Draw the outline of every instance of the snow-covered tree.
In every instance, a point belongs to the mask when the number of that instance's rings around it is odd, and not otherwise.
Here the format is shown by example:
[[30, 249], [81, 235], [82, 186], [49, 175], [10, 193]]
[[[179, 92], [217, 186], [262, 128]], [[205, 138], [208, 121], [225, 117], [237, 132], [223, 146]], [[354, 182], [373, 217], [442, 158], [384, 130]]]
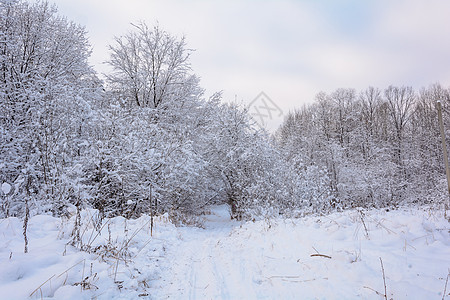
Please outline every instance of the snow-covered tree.
[[[383, 91], [371, 87], [361, 92], [357, 98], [347, 90], [339, 89], [329, 95], [322, 93], [318, 94], [316, 103], [288, 115], [277, 134], [277, 140], [286, 158], [297, 171], [303, 182], [303, 196], [312, 195], [317, 198], [306, 197], [311, 206], [322, 203], [341, 208], [359, 206], [388, 206], [411, 202], [429, 203], [431, 199], [442, 199], [444, 173], [435, 106], [436, 99], [440, 99], [446, 104], [449, 98], [448, 91], [439, 85], [434, 85], [426, 89], [422, 89], [418, 96], [411, 87], [397, 87], [391, 86]], [[319, 186], [323, 193], [316, 194], [310, 187]], [[320, 179], [312, 175], [311, 171], [323, 173]], [[326, 211], [328, 205], [321, 205], [319, 210]], [[328, 182], [328, 187], [322, 186]], [[322, 197], [328, 194], [326, 200]]]
[[189, 57], [191, 50], [187, 49], [184, 37], [178, 39], [160, 28], [159, 25], [150, 28], [144, 23], [139, 23], [134, 30], [123, 36], [115, 38], [115, 44], [109, 47], [111, 55], [108, 63], [113, 69], [112, 73], [107, 75], [108, 81], [113, 89], [117, 89], [128, 102], [138, 106], [156, 108], [162, 104], [171, 101], [182, 101], [184, 95], [179, 95], [181, 91], [192, 85], [191, 81]]
[[94, 97], [98, 88], [98, 81], [87, 61], [90, 51], [84, 28], [67, 20], [57, 14], [57, 9], [46, 2], [29, 3], [18, 0], [16, 1], [1, 1], [0, 6], [0, 47], [1, 51], [0, 60], [0, 95], [1, 99], [0, 120], [2, 143], [0, 151], [1, 180], [12, 185], [14, 189], [9, 200], [11, 205], [19, 206], [9, 211], [15, 214], [20, 211], [20, 199], [26, 196], [32, 199], [34, 204], [42, 210], [58, 209], [53, 199], [74, 197], [74, 187], [69, 184], [68, 172], [74, 165], [74, 161], [82, 155], [86, 133], [86, 125], [91, 113], [89, 99]]

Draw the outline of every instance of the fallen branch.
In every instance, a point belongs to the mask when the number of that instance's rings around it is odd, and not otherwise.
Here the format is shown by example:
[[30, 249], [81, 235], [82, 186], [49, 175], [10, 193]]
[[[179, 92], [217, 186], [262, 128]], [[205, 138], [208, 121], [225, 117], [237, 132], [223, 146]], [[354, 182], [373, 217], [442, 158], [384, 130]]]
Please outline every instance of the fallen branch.
[[313, 245], [312, 247], [316, 252], [316, 254], [312, 254], [309, 256], [314, 257], [323, 257], [331, 259], [332, 257], [327, 255], [321, 254], [319, 252]]
[[330, 259], [333, 257], [327, 255], [321, 254], [312, 254], [309, 256], [314, 257], [322, 257]]

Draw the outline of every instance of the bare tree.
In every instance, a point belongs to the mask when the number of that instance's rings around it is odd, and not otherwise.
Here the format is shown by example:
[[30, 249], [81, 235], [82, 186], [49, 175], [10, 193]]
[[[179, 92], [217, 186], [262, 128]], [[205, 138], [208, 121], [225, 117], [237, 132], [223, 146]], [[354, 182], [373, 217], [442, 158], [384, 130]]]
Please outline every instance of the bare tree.
[[362, 108], [362, 114], [364, 125], [367, 131], [372, 138], [376, 132], [377, 122], [376, 118], [377, 114], [377, 110], [380, 104], [381, 100], [381, 92], [378, 88], [370, 87], [365, 90], [361, 92], [359, 98], [361, 102]]
[[416, 98], [414, 90], [410, 87], [399, 87], [389, 86], [385, 91], [385, 98], [387, 102], [392, 123], [394, 127], [395, 132], [394, 141], [395, 145], [394, 148], [396, 160], [399, 165], [403, 164], [402, 152], [403, 140], [406, 126], [410, 120], [414, 110], [414, 106]]
[[340, 145], [349, 144], [349, 133], [353, 124], [352, 115], [351, 110], [352, 112], [353, 105], [355, 98], [355, 90], [351, 89], [338, 89], [330, 95], [331, 100], [333, 101], [337, 111], [337, 115], [335, 129]]
[[192, 50], [186, 48], [185, 38], [177, 38], [168, 34], [157, 25], [150, 29], [144, 22], [137, 25], [133, 25], [137, 30], [120, 37], [115, 37], [115, 44], [109, 47], [111, 53], [110, 60], [106, 62], [113, 68], [113, 73], [107, 76], [108, 81], [112, 87], [121, 90], [126, 98], [133, 102], [138, 106], [156, 108], [164, 102], [180, 100], [177, 93], [183, 85], [188, 83], [190, 76], [188, 72], [190, 69], [189, 57]]

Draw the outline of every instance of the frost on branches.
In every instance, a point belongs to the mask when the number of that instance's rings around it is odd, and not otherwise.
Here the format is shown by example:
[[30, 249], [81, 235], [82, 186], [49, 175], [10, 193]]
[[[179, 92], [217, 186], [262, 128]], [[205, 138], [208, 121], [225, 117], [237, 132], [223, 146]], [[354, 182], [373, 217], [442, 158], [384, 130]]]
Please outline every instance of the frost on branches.
[[[0, 183], [0, 216], [24, 216], [28, 207], [31, 213], [67, 214], [70, 207], [98, 209], [101, 217], [123, 216], [133, 218], [146, 214], [159, 215], [167, 212], [175, 221], [184, 222], [201, 214], [212, 204], [229, 204], [233, 219], [253, 219], [277, 215], [290, 216], [307, 213], [327, 213], [333, 210], [354, 207], [394, 207], [407, 203], [444, 203], [445, 184], [434, 101], [441, 98], [444, 106], [450, 102], [449, 91], [437, 84], [417, 92], [409, 87], [369, 88], [359, 93], [351, 89], [339, 89], [330, 94], [319, 93], [315, 103], [289, 115], [274, 137], [255, 127], [246, 107], [236, 104], [223, 104], [220, 93], [205, 98], [198, 77], [191, 71], [190, 52], [184, 37], [173, 36], [158, 25], [153, 27], [143, 23], [132, 25], [129, 32], [115, 38], [110, 46], [108, 63], [111, 68], [103, 84], [89, 64], [90, 47], [84, 28], [59, 15], [56, 8], [44, 1], [32, 3], [20, 1], [1, 1], [0, 38]], [[450, 121], [447, 109], [444, 117]]]
[[89, 46], [84, 28], [58, 15], [55, 7], [43, 2], [32, 4], [22, 1], [2, 1], [0, 5], [1, 22], [0, 27], [0, 80], [0, 132], [2, 141], [0, 145], [0, 180], [12, 186], [11, 192], [2, 194], [1, 215], [22, 215], [24, 210], [23, 202], [25, 197], [31, 198], [34, 209], [40, 212], [51, 211], [58, 214], [64, 202], [79, 196], [77, 183], [81, 174], [77, 174], [77, 165], [81, 163], [87, 150], [87, 139], [89, 123], [92, 116], [92, 101], [96, 97], [99, 85], [94, 73], [88, 64]]
[[[437, 98], [450, 105], [450, 90], [436, 84], [416, 92], [410, 87], [399, 87], [391, 86], [383, 90], [371, 87], [358, 93], [352, 89], [339, 89], [330, 94], [321, 93], [317, 95], [315, 103], [288, 115], [284, 123], [277, 132], [277, 139], [287, 158], [304, 181], [303, 193], [313, 206], [318, 204], [321, 210], [326, 208], [373, 207], [389, 207], [412, 203], [441, 205], [447, 202], [445, 175], [435, 104]], [[450, 124], [450, 116], [447, 109], [445, 114], [447, 129]]]
[[221, 103], [220, 93], [205, 99], [197, 77], [192, 73], [189, 60], [190, 52], [183, 37], [172, 36], [158, 26], [150, 27], [143, 23], [133, 26], [130, 32], [115, 39], [110, 48], [109, 64], [112, 68], [104, 86], [87, 63], [90, 51], [84, 28], [58, 15], [57, 9], [46, 2], [28, 3], [24, 1], [1, 3], [2, 20], [1, 29], [1, 131], [2, 137], [0, 165], [2, 186], [1, 199], [1, 216], [22, 216], [25, 210], [24, 199], [28, 199], [33, 213], [65, 214], [69, 206], [83, 207], [88, 206], [98, 209], [102, 216], [122, 215], [128, 217], [137, 217], [144, 213], [161, 214], [167, 212], [177, 219], [200, 214], [208, 204], [231, 203], [234, 217], [241, 218], [257, 213], [275, 211], [286, 208], [285, 197], [290, 195], [284, 183], [283, 159], [265, 133], [254, 130], [245, 108]]

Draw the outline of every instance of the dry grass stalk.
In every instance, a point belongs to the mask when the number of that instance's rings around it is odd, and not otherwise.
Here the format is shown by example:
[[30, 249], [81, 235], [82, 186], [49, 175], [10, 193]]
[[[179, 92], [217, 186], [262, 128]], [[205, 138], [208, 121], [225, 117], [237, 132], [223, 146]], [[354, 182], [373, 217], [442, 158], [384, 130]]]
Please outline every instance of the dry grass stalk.
[[366, 225], [364, 220], [365, 216], [365, 215], [362, 210], [358, 210], [360, 217], [360, 219], [362, 223], [365, 230], [365, 235], [368, 240], [369, 238], [369, 234], [368, 229]]
[[379, 257], [381, 265], [383, 278], [384, 290], [384, 294], [372, 288], [367, 286], [364, 286], [362, 287], [370, 290], [374, 292], [378, 295], [382, 297], [386, 300], [388, 299], [387, 294], [387, 289], [386, 284], [385, 273], [383, 263], [381, 257]]
[[446, 290], [447, 286], [450, 273], [450, 271], [447, 275], [447, 276], [444, 289], [443, 294], [442, 300], [444, 300], [444, 299], [446, 296]]
[[379, 258], [380, 260], [382, 271], [383, 278], [384, 288], [384, 298], [387, 300], [387, 290], [385, 277], [385, 273], [383, 263], [381, 257]]
[[370, 287], [366, 286], [362, 287], [370, 290], [374, 292], [378, 295], [384, 298], [386, 298], [385, 295]]
[[[55, 277], [56, 280], [58, 278], [65, 274], [67, 274], [67, 272], [79, 264], [86, 261], [83, 259], [70, 267], [57, 276], [56, 275], [56, 274], [53, 275], [45, 281], [34, 290], [33, 291], [30, 295], [29, 297], [32, 297], [34, 293], [35, 293], [39, 290], [48, 282]], [[42, 291], [41, 292], [42, 294]]]
[[[34, 293], [41, 289], [41, 287], [45, 285], [48, 282], [54, 277], [55, 277], [55, 274], [53, 275], [45, 281], [32, 292], [29, 297], [32, 297]], [[41, 293], [42, 295], [42, 290]]]

